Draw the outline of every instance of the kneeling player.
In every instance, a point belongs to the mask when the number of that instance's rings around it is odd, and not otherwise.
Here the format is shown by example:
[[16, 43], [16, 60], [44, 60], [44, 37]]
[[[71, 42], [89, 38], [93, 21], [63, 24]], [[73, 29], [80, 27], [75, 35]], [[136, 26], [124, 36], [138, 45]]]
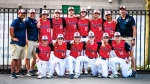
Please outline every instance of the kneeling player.
[[54, 72], [54, 70], [56, 67], [57, 65], [56, 73], [57, 71], [58, 76], [64, 76], [65, 72], [66, 60], [66, 56], [67, 44], [68, 43], [64, 42], [64, 39], [63, 34], [58, 34], [57, 36], [56, 43], [53, 43], [54, 49], [54, 57], [51, 58], [51, 64], [50, 73], [50, 77], [52, 77]]
[[112, 49], [111, 45], [108, 43], [109, 39], [109, 37], [108, 33], [104, 33], [102, 39], [102, 40], [99, 44], [99, 56], [100, 56], [96, 61], [96, 63], [95, 63], [97, 67], [99, 70], [98, 69], [99, 72], [98, 77], [102, 77], [100, 76], [105, 77], [109, 76], [108, 75], [108, 65], [110, 52]]
[[37, 56], [36, 62], [38, 71], [38, 75], [39, 74], [37, 78], [40, 79], [45, 76], [48, 78], [50, 77], [49, 71], [48, 68], [49, 68], [48, 66], [51, 50], [50, 46], [48, 44], [48, 37], [44, 35], [43, 37], [42, 35], [42, 43], [39, 43], [39, 44], [36, 49], [36, 58]]
[[132, 69], [130, 69], [131, 63], [131, 59], [132, 55], [131, 57], [132, 54], [130, 52], [132, 51], [131, 47], [128, 43], [123, 40], [121, 40], [121, 37], [119, 32], [115, 32], [114, 37], [114, 39], [111, 43], [112, 47], [113, 47], [115, 52], [117, 56], [112, 58], [109, 60], [109, 64], [113, 74], [112, 74], [108, 77], [113, 78], [119, 77], [117, 75], [117, 70], [115, 65], [116, 63], [120, 63], [120, 64], [122, 71], [122, 76], [125, 77], [131, 76], [132, 72]]

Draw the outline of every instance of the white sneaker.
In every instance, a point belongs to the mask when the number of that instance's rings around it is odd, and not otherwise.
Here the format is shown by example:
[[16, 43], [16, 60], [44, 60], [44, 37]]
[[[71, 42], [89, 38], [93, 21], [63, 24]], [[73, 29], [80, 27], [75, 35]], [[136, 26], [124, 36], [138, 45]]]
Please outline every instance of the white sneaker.
[[48, 78], [52, 78], [52, 75], [47, 74], [46, 77]]
[[79, 78], [79, 74], [77, 72], [74, 77], [74, 78], [78, 79]]
[[85, 69], [84, 74], [88, 74], [88, 69]]
[[37, 75], [39, 76], [36, 78], [40, 79], [44, 76], [41, 75]]
[[98, 76], [96, 77], [101, 78], [102, 76], [102, 74], [100, 73], [96, 75]]
[[116, 74], [112, 74], [108, 77], [111, 78], [117, 78], [119, 76]]

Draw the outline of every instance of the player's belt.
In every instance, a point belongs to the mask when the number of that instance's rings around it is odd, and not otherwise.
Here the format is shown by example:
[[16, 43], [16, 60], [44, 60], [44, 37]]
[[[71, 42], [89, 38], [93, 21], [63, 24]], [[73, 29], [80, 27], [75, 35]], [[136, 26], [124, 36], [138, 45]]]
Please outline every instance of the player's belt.
[[129, 58], [127, 57], [125, 58], [121, 58], [124, 59], [125, 59], [125, 60]]
[[82, 36], [82, 38], [86, 38], [88, 36]]
[[102, 58], [100, 59], [107, 60], [108, 60], [108, 58]]
[[90, 59], [95, 59], [97, 58], [87, 57]]
[[58, 58], [61, 59], [66, 59], [64, 58]]
[[37, 40], [28, 40], [31, 41], [37, 42]]

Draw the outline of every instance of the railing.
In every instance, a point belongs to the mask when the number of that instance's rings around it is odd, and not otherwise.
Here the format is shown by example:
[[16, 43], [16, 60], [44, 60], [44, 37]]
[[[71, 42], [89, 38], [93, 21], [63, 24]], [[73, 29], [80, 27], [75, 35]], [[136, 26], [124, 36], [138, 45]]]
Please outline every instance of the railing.
[[[134, 17], [136, 23], [137, 31], [136, 44], [134, 48], [135, 54], [134, 52], [135, 59], [136, 57], [137, 70], [143, 73], [150, 71], [150, 57], [147, 58], [149, 59], [145, 59], [145, 44], [146, 38], [145, 40], [146, 34], [146, 16], [149, 15], [150, 17], [150, 11], [144, 10], [127, 10], [128, 14]], [[10, 43], [9, 28], [11, 23], [17, 16], [18, 9], [16, 8], [0, 8], [0, 71], [4, 71], [5, 72], [10, 71], [11, 55]], [[113, 19], [117, 19], [119, 15], [119, 11], [117, 10], [110, 10], [112, 13]], [[49, 17], [52, 18], [53, 18], [54, 14], [54, 9], [45, 9], [49, 11]], [[40, 12], [42, 11], [41, 7], [40, 9], [35, 9], [36, 11], [36, 18], [37, 20], [40, 16]], [[92, 17], [92, 13], [93, 9], [88, 9], [88, 12], [87, 17], [93, 18]], [[104, 12], [105, 10], [109, 10], [108, 9], [100, 9], [101, 13], [101, 17], [105, 19]], [[22, 60], [22, 70], [25, 70], [24, 63]], [[62, 17], [66, 17], [68, 15], [66, 14], [61, 14]], [[148, 61], [149, 64], [145, 64], [146, 62], [144, 61]], [[27, 12], [30, 9], [26, 9]], [[63, 12], [62, 10], [61, 12]], [[76, 15], [78, 15], [77, 13]]]

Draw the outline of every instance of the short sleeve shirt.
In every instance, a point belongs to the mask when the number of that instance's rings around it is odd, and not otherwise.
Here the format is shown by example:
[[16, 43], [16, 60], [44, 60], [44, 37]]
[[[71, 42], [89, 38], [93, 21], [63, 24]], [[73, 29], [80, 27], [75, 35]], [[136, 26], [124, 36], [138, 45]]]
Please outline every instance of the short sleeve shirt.
[[14, 41], [12, 39], [10, 43], [12, 44], [16, 44], [23, 47], [26, 45], [26, 29], [24, 21], [22, 21], [18, 16], [18, 18], [14, 20], [11, 24], [11, 27], [15, 28], [14, 29], [14, 38], [16, 38], [20, 41]]

